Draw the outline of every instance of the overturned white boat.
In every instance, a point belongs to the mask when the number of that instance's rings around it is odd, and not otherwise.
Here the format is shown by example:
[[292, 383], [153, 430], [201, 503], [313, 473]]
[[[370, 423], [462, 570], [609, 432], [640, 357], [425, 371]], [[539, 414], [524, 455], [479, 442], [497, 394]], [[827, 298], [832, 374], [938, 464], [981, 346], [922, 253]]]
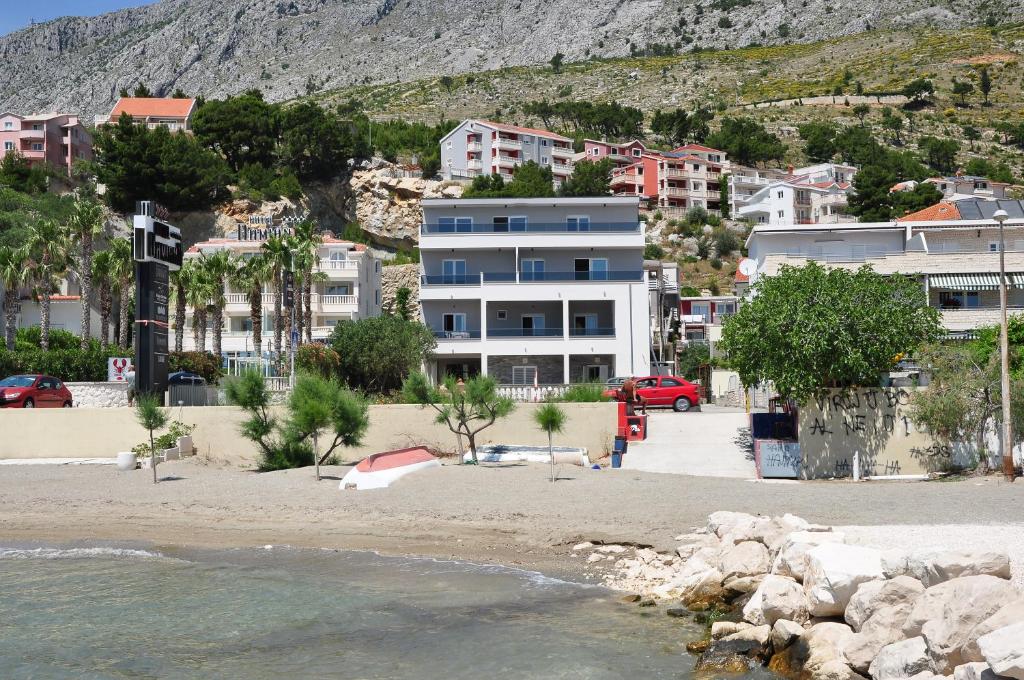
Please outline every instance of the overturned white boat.
[[358, 490], [385, 488], [398, 479], [413, 472], [427, 468], [441, 466], [441, 462], [424, 447], [412, 447], [374, 454], [361, 461], [347, 473], [341, 481], [339, 488], [343, 490], [351, 489]]
[[[480, 462], [523, 462], [546, 463], [550, 462], [549, 450], [547, 446], [531, 446], [521, 445], [491, 444], [478, 447], [477, 452], [477, 457]], [[569, 464], [590, 467], [587, 449], [579, 447], [553, 447], [552, 451], [555, 464]], [[464, 456], [465, 461], [472, 461], [472, 454], [467, 452]]]

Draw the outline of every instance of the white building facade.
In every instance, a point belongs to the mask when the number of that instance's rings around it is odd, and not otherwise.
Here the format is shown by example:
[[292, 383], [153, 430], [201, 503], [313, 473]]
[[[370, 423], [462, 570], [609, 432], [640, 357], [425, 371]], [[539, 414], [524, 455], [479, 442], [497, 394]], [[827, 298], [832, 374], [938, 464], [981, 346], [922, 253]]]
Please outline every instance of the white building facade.
[[[312, 334], [314, 341], [326, 340], [339, 322], [376, 316], [381, 313], [381, 263], [364, 245], [337, 239], [326, 233], [318, 250], [319, 259], [314, 271], [311, 300], [313, 313]], [[225, 303], [222, 331], [222, 352], [227, 359], [253, 357], [251, 310], [247, 291], [235, 290], [229, 282], [225, 286]], [[197, 258], [225, 249], [241, 259], [260, 253], [263, 241], [258, 230], [240, 230], [252, 235], [252, 240], [216, 239], [195, 244], [186, 253], [185, 258]], [[262, 305], [262, 351], [267, 359], [273, 346], [275, 294], [273, 284], [268, 282], [264, 286]], [[192, 334], [193, 310], [187, 307], [186, 330], [183, 343], [184, 351], [211, 348], [212, 335], [208, 326], [205, 348], [195, 348]], [[301, 291], [297, 283], [295, 293], [297, 305]], [[208, 316], [208, 325], [213, 322]]]
[[547, 131], [482, 120], [469, 119], [463, 122], [440, 140], [441, 172], [445, 180], [471, 179], [477, 176], [497, 174], [507, 182], [512, 180], [516, 167], [530, 161], [552, 169], [554, 187], [558, 187], [572, 174], [574, 152], [572, 139]]
[[846, 214], [848, 196], [852, 191], [852, 179], [857, 170], [852, 166], [830, 163], [824, 163], [800, 168], [789, 167], [785, 171], [772, 169], [762, 170], [736, 166], [729, 176], [729, 198], [732, 217], [750, 219], [753, 223], [774, 225], [851, 222], [856, 219]]
[[420, 239], [421, 268], [420, 315], [437, 339], [437, 347], [426, 371], [437, 382], [449, 375], [468, 376], [482, 374], [493, 376], [501, 385], [553, 385], [598, 380], [625, 374], [646, 375], [650, 371], [651, 349], [649, 290], [643, 267], [644, 235], [636, 198], [601, 197], [558, 199], [428, 199], [423, 201], [424, 219]]

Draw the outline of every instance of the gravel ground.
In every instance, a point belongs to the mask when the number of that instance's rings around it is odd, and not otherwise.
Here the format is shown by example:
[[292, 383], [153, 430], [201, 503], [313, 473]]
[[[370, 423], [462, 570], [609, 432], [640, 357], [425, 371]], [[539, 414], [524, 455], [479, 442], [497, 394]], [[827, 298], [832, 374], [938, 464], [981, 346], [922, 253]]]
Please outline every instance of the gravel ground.
[[[1024, 500], [1024, 480], [1011, 485], [996, 478], [950, 482], [815, 482], [780, 484], [615, 470], [596, 471], [561, 465], [559, 482], [549, 483], [547, 466], [525, 464], [439, 467], [408, 476], [389, 489], [369, 492], [338, 491], [338, 481], [348, 467], [323, 468], [328, 479], [316, 484], [310, 468], [263, 474], [214, 467], [193, 459], [162, 464], [158, 473], [168, 480], [153, 486], [149, 471], [119, 472], [109, 466], [11, 466], [0, 469], [0, 541], [142, 541], [168, 545], [243, 546], [268, 544], [365, 549], [520, 565], [571, 576], [581, 565], [570, 558], [571, 545], [582, 540], [644, 543], [665, 551], [675, 549], [674, 536], [705, 524], [708, 513], [720, 509], [767, 515], [796, 514], [812, 522], [834, 525], [936, 527], [931, 532], [909, 533], [907, 540], [934, 541], [930, 536], [946, 537], [946, 525], [964, 526], [965, 517], [971, 520], [955, 547], [1010, 546], [1018, 556], [1024, 529], [1020, 509]], [[903, 540], [903, 533], [887, 528], [877, 534], [888, 546]]]

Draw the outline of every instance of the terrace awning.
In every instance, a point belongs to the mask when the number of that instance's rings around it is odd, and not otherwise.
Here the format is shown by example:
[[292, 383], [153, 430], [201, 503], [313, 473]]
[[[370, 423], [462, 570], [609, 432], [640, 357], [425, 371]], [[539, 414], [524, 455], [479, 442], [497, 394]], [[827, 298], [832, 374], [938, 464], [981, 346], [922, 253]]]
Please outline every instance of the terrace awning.
[[[1000, 283], [999, 273], [973, 273], [971, 274], [937, 274], [929, 276], [929, 287], [937, 289], [970, 291], [985, 290], [998, 290]], [[1019, 281], [1024, 281], [1024, 275], [1007, 273], [1008, 284], [1012, 287]]]

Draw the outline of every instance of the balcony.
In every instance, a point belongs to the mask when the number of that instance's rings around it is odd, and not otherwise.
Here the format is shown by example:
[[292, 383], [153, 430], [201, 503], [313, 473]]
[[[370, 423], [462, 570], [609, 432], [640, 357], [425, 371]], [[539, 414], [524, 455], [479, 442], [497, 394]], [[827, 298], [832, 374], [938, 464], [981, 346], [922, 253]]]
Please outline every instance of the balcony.
[[554, 160], [552, 164], [552, 169], [556, 172], [571, 173], [572, 167], [570, 164], [561, 162]]
[[662, 193], [667, 196], [676, 197], [686, 198], [690, 196], [691, 191], [685, 188], [677, 187], [669, 187], [664, 189]]
[[525, 338], [529, 337], [560, 338], [564, 336], [562, 328], [498, 328], [496, 329], [489, 329], [487, 333], [487, 338]]
[[553, 146], [551, 150], [552, 156], [554, 157], [571, 158], [575, 153], [572, 147]]
[[[226, 305], [231, 306], [243, 305], [248, 309], [250, 305], [249, 296], [247, 293], [230, 293], [225, 295]], [[262, 304], [265, 305], [274, 303], [274, 293], [262, 293]]]
[[520, 158], [505, 154], [500, 154], [497, 158], [496, 162], [498, 166], [514, 167], [520, 165], [522, 161]]
[[493, 147], [500, 149], [518, 150], [522, 148], [522, 143], [520, 140], [506, 137], [501, 137], [492, 140]]
[[516, 272], [485, 272], [469, 274], [425, 275], [420, 276], [422, 286], [476, 286], [489, 283], [527, 283], [564, 282], [643, 282], [643, 272], [639, 270], [613, 270], [611, 271], [567, 271], [521, 272], [517, 278]]
[[318, 304], [322, 307], [341, 306], [356, 306], [358, 302], [356, 295], [335, 295], [315, 294], [311, 296], [313, 302]]
[[683, 169], [673, 168], [666, 168], [661, 171], [661, 175], [665, 177], [676, 178], [686, 178], [691, 177], [693, 173]]
[[18, 137], [21, 139], [36, 140], [43, 140], [45, 136], [45, 130], [40, 130], [24, 129], [19, 131]]
[[471, 141], [467, 143], [467, 150], [471, 152], [482, 152], [483, 146], [480, 141]]
[[479, 159], [468, 159], [466, 165], [468, 169], [473, 170], [482, 170], [482, 161]]
[[481, 339], [481, 330], [472, 330], [450, 331], [431, 329], [435, 338], [449, 340], [462, 340]]
[[570, 233], [581, 232], [604, 233], [638, 233], [640, 229], [640, 222], [612, 223], [591, 222], [587, 224], [550, 223], [535, 223], [527, 222], [526, 224], [502, 225], [498, 227], [491, 223], [465, 225], [443, 224], [421, 224], [421, 234], [470, 233]]
[[729, 180], [733, 183], [747, 185], [766, 186], [772, 181], [765, 177], [761, 177], [741, 175], [731, 175]]
[[615, 337], [615, 328], [570, 328], [570, 337]]
[[441, 275], [421, 275], [421, 286], [480, 286], [482, 279], [481, 274], [443, 274]]
[[340, 260], [322, 259], [319, 263], [320, 270], [329, 272], [332, 271], [357, 271], [359, 267], [359, 262], [352, 260]]
[[625, 184], [643, 184], [643, 176], [638, 174], [635, 172], [627, 172], [615, 173], [613, 172], [610, 183], [612, 187]]

